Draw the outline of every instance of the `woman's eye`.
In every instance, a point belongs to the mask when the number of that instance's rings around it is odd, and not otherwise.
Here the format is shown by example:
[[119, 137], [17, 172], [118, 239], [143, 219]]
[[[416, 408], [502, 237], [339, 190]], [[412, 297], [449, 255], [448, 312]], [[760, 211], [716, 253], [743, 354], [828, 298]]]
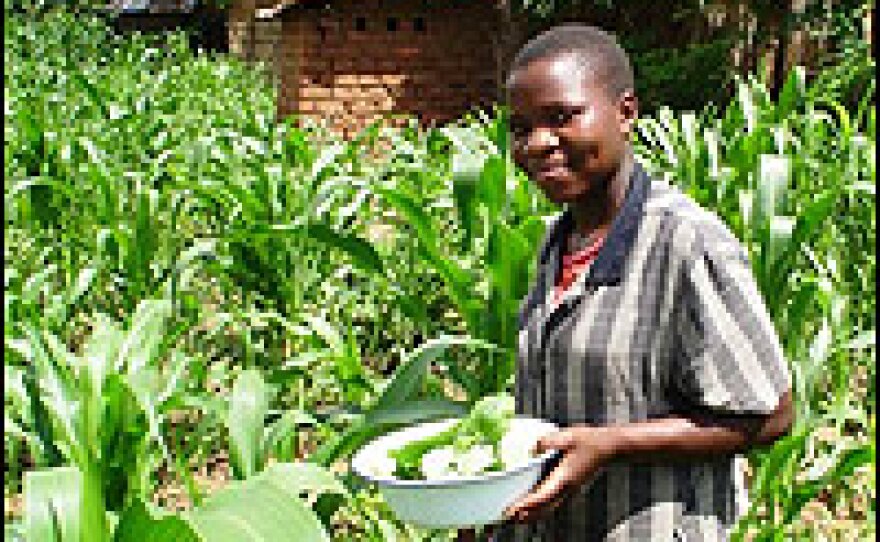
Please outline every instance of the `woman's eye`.
[[566, 110], [559, 110], [553, 117], [553, 121], [558, 125], [563, 125], [568, 123], [573, 117], [575, 113], [574, 111]]

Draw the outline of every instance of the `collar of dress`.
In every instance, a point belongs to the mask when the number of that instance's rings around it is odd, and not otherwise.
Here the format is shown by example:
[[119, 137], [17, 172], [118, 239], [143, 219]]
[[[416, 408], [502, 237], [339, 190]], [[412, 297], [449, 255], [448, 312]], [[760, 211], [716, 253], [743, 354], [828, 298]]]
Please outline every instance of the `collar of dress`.
[[[643, 168], [634, 161], [628, 187], [621, 209], [613, 220], [599, 252], [591, 266], [585, 279], [587, 284], [596, 285], [612, 285], [620, 282], [626, 259], [632, 248], [644, 213], [644, 209], [650, 190], [650, 178]], [[565, 242], [574, 225], [574, 217], [570, 208], [566, 208], [552, 226], [549, 239], [540, 257], [541, 268], [545, 274], [555, 267], [549, 259], [564, 250]]]

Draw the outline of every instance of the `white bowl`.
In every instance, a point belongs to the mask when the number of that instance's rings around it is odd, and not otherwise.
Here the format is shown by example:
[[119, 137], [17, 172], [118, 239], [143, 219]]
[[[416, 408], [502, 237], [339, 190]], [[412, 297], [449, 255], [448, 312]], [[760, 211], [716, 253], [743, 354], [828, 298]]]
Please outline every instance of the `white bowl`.
[[[492, 524], [500, 521], [504, 510], [531, 490], [540, 479], [543, 465], [559, 452], [551, 450], [510, 470], [484, 473], [480, 475], [436, 480], [405, 480], [377, 477], [371, 474], [367, 466], [374, 462], [374, 458], [386, 456], [389, 450], [397, 449], [409, 442], [435, 434], [448, 428], [457, 420], [451, 419], [442, 421], [419, 424], [379, 437], [359, 450], [352, 460], [352, 470], [361, 477], [377, 484], [380, 492], [397, 517], [403, 521], [418, 526], [432, 528], [459, 528]], [[557, 429], [556, 425], [543, 420], [527, 418], [513, 418], [510, 430], [528, 432], [537, 436]]]

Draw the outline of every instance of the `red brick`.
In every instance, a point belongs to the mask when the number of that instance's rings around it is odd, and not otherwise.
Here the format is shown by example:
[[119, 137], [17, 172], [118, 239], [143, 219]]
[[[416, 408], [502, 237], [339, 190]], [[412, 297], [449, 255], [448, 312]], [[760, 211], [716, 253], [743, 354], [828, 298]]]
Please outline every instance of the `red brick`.
[[[496, 69], [491, 34], [496, 28], [495, 13], [488, 0], [452, 7], [434, 1], [425, 9], [421, 0], [396, 0], [381, 7], [379, 0], [330, 0], [332, 12], [288, 10], [283, 16], [282, 38], [279, 44], [267, 47], [264, 54], [272, 51], [279, 61], [281, 109], [297, 107], [317, 118], [333, 118], [333, 125], [349, 134], [353, 127], [365, 127], [377, 114], [391, 111], [406, 114], [420, 113], [426, 119], [450, 118], [463, 113], [474, 104], [491, 101], [496, 93], [494, 82]], [[424, 17], [427, 32], [415, 32], [412, 26], [415, 16]], [[390, 15], [398, 18], [399, 27], [396, 32], [386, 31], [386, 20]], [[367, 25], [364, 31], [354, 30], [355, 17], [365, 17]], [[299, 105], [289, 101], [293, 97], [301, 98]], [[260, 40], [265, 42], [271, 34], [267, 32]], [[266, 2], [278, 0], [248, 0]]]

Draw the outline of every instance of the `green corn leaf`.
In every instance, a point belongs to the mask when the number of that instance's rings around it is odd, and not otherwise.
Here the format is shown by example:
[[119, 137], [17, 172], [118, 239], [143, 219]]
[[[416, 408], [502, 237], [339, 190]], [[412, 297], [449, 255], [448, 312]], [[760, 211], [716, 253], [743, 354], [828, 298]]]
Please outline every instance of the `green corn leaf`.
[[202, 507], [184, 517], [205, 542], [284, 540], [292, 539], [306, 541], [328, 541], [329, 537], [317, 516], [298, 497], [299, 493], [307, 489], [300, 485], [290, 486], [299, 482], [316, 482], [315, 478], [289, 473], [283, 473], [276, 477], [260, 476], [241, 482], [234, 482], [226, 489], [208, 499]]
[[762, 154], [760, 158], [757, 189], [759, 200], [758, 211], [761, 222], [767, 221], [773, 216], [782, 210], [782, 206], [789, 186], [789, 180], [791, 176], [791, 161], [787, 156]]
[[852, 120], [849, 112], [843, 104], [834, 99], [822, 96], [818, 96], [813, 100], [812, 107], [818, 109], [824, 109], [826, 108], [834, 113], [837, 121], [836, 125], [840, 133], [841, 140], [849, 140], [854, 133]]
[[796, 222], [795, 217], [775, 215], [770, 217], [768, 226], [769, 242], [766, 247], [767, 251], [767, 258], [771, 264], [775, 263], [781, 254], [790, 252], [787, 247], [791, 241]]
[[[428, 341], [412, 352], [406, 358], [398, 367], [382, 388], [377, 399], [353, 425], [336, 438], [321, 446], [310, 459], [325, 466], [351, 451], [364, 442], [368, 435], [376, 435], [381, 426], [371, 420], [381, 419], [382, 414], [397, 411], [401, 420], [403, 415], [403, 407], [413, 396], [423, 381], [430, 364], [437, 360], [452, 346], [464, 346], [493, 350], [495, 346], [483, 341], [466, 337], [440, 337]], [[428, 412], [413, 411], [413, 416], [423, 419]]]
[[97, 87], [93, 84], [81, 73], [75, 69], [68, 72], [72, 78], [85, 92], [85, 93], [96, 106], [100, 109], [102, 116], [107, 117], [109, 114], [105, 101]]
[[31, 409], [35, 416], [35, 423], [42, 442], [47, 449], [64, 448], [79, 465], [85, 460], [85, 447], [88, 443], [77, 431], [80, 406], [77, 402], [77, 381], [72, 367], [64, 364], [64, 360], [55, 360], [47, 349], [45, 336], [52, 333], [47, 331], [41, 332], [28, 325], [22, 326], [33, 354], [33, 363], [29, 369], [27, 382], [32, 403]]
[[24, 526], [20, 521], [7, 521], [4, 525], [4, 534], [5, 540], [13, 542], [26, 542]]
[[347, 495], [347, 491], [344, 485], [329, 471], [312, 463], [298, 463], [275, 463], [267, 467], [259, 476], [260, 480], [275, 486], [289, 494], [295, 496], [311, 493], [316, 494], [322, 494], [333, 493], [341, 495]]
[[20, 367], [4, 364], [4, 400], [9, 401], [8, 405], [14, 409], [26, 410], [29, 400], [25, 383], [26, 375], [26, 371]]
[[144, 300], [139, 303], [135, 312], [131, 318], [115, 364], [115, 370], [125, 372], [135, 372], [148, 365], [155, 359], [166, 336], [164, 332], [166, 323], [172, 312], [171, 302], [167, 300]]
[[310, 182], [309, 184], [314, 185], [318, 184], [333, 172], [333, 167], [337, 164], [341, 156], [344, 157], [347, 146], [340, 142], [334, 142], [323, 146], [311, 166], [308, 178]]
[[802, 450], [807, 439], [814, 426], [814, 422], [810, 421], [799, 426], [790, 434], [775, 444], [771, 450], [761, 456], [752, 491], [754, 495], [764, 495], [777, 487], [777, 482], [784, 479], [784, 472], [786, 465], [793, 457], [797, 457], [797, 450]]
[[22, 303], [26, 305], [33, 305], [37, 304], [38, 298], [40, 293], [46, 286], [50, 279], [51, 275], [57, 271], [57, 266], [51, 263], [28, 277], [22, 289], [21, 298]]
[[139, 542], [149, 540], [157, 542], [173, 541], [188, 542], [203, 542], [191, 525], [178, 516], [166, 514], [147, 506], [140, 499], [136, 499], [129, 505], [121, 516], [113, 536], [113, 542]]
[[80, 542], [84, 540], [104, 540], [107, 533], [91, 530], [92, 525], [83, 524], [83, 477], [80, 471], [74, 467], [58, 467], [53, 469], [27, 472], [24, 477], [24, 520], [27, 540], [38, 541]]
[[87, 365], [92, 367], [92, 372], [101, 377], [107, 374], [112, 368], [125, 337], [125, 333], [122, 326], [114, 319], [104, 314], [98, 313], [93, 318], [92, 332], [84, 344], [82, 356], [87, 360]]
[[188, 289], [198, 268], [197, 263], [201, 260], [209, 260], [215, 257], [217, 252], [217, 239], [203, 239], [195, 242], [178, 256], [168, 279], [166, 282], [164, 293], [166, 298], [173, 299], [178, 291]]
[[329, 348], [335, 355], [344, 352], [345, 344], [342, 336], [333, 324], [322, 318], [309, 314], [305, 313], [300, 316], [307, 325], [308, 329], [317, 335]]
[[370, 243], [356, 236], [343, 234], [336, 231], [328, 226], [319, 224], [311, 224], [306, 228], [306, 232], [309, 237], [317, 240], [324, 244], [341, 250], [352, 257], [353, 264], [366, 271], [380, 274], [384, 273], [382, 259]]
[[449, 259], [441, 252], [442, 240], [438, 235], [428, 214], [410, 197], [399, 191], [384, 189], [378, 189], [380, 196], [406, 219], [408, 225], [412, 227], [419, 241], [419, 246], [430, 264], [434, 268], [444, 281], [449, 289], [450, 295], [457, 309], [467, 322], [469, 330], [474, 330], [478, 328], [477, 300], [472, 291], [472, 281], [468, 274], [454, 265], [453, 260]]
[[432, 399], [428, 400], [411, 400], [399, 406], [382, 409], [371, 410], [364, 418], [365, 424], [373, 426], [402, 425], [442, 418], [453, 418], [465, 415], [468, 410], [467, 405], [457, 402], [439, 399]]
[[351, 235], [339, 232], [325, 224], [314, 223], [306, 225], [292, 223], [290, 224], [274, 224], [258, 227], [249, 227], [240, 231], [234, 231], [226, 235], [227, 239], [250, 243], [256, 238], [282, 239], [287, 236], [296, 235], [317, 241], [324, 245], [341, 251], [350, 257], [353, 265], [365, 271], [380, 274], [384, 272], [384, 264], [381, 257], [373, 246], [367, 241], [355, 235]]
[[310, 457], [310, 461], [326, 466], [343, 457], [347, 457], [367, 442], [394, 428], [444, 418], [459, 417], [467, 412], [467, 405], [439, 400], [414, 400], [386, 409], [375, 409], [356, 419], [349, 428], [336, 438], [323, 445]]
[[453, 175], [453, 191], [452, 195], [455, 202], [455, 208], [459, 216], [459, 220], [463, 233], [461, 249], [466, 251], [471, 249], [473, 241], [477, 237], [479, 224], [477, 210], [477, 187], [473, 177], [467, 176]]
[[835, 190], [828, 190], [816, 196], [800, 213], [789, 240], [768, 269], [768, 273], [763, 277], [762, 292], [769, 300], [776, 299], [785, 299], [787, 279], [790, 273], [793, 259], [796, 253], [806, 244], [821, 234], [821, 226], [839, 200], [840, 194]]
[[265, 428], [263, 438], [262, 447], [267, 453], [271, 450], [273, 450], [285, 440], [295, 437], [298, 429], [301, 425], [317, 426], [318, 422], [314, 417], [303, 411], [296, 410], [287, 411], [277, 420]]
[[507, 171], [508, 165], [503, 156], [493, 155], [487, 158], [480, 173], [479, 186], [479, 201], [492, 221], [496, 221], [502, 217], [507, 198]]
[[777, 112], [780, 119], [785, 118], [797, 112], [798, 108], [804, 103], [804, 95], [806, 91], [806, 69], [802, 66], [795, 66], [791, 70], [780, 92], [777, 102]]
[[176, 516], [154, 512], [140, 502], [133, 503], [121, 517], [113, 542], [132, 542], [146, 540], [158, 542], [196, 541], [209, 542], [260, 542], [268, 540], [329, 541], [328, 536], [316, 514], [300, 500], [300, 495], [313, 493], [346, 495], [346, 489], [333, 475], [316, 465], [291, 463], [278, 463], [269, 467], [261, 474], [241, 482], [234, 482], [210, 498], [198, 509]]
[[431, 363], [437, 360], [449, 349], [455, 346], [462, 346], [489, 349], [498, 348], [493, 345], [482, 340], [464, 337], [445, 336], [428, 340], [408, 355], [382, 388], [377, 399], [370, 410], [384, 410], [401, 404], [409, 399], [421, 383]]
[[852, 350], [864, 350], [872, 348], [876, 346], [876, 330], [871, 330], [862, 333], [850, 340], [844, 347], [844, 348]]
[[261, 469], [264, 458], [261, 446], [265, 418], [269, 410], [270, 391], [260, 372], [255, 370], [245, 370], [238, 376], [232, 388], [227, 415], [227, 427], [229, 431], [231, 459], [234, 472], [239, 479], [247, 479]]
[[68, 293], [56, 304], [47, 313], [56, 321], [62, 322], [66, 321], [71, 308], [77, 304], [85, 293], [90, 289], [98, 273], [98, 268], [93, 266], [82, 268], [75, 283]]
[[833, 485], [842, 483], [859, 468], [876, 462], [876, 452], [874, 443], [845, 450], [836, 461], [834, 467], [828, 471], [819, 479], [796, 485], [793, 489], [793, 496], [783, 518], [784, 524], [790, 524], [807, 503], [817, 498], [822, 490]]

